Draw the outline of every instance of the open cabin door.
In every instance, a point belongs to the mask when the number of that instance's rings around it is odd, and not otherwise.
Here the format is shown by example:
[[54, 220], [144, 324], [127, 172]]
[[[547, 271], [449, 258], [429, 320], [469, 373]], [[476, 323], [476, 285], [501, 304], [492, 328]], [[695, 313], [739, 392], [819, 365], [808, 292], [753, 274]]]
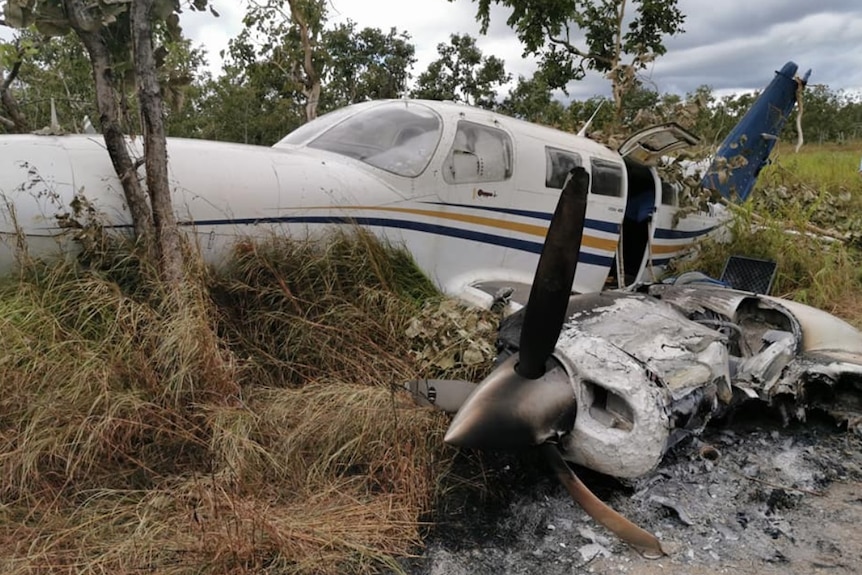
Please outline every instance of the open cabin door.
[[652, 167], [656, 166], [662, 157], [674, 151], [699, 144], [699, 138], [675, 123], [669, 123], [651, 127], [636, 133], [625, 141], [618, 150], [621, 156], [641, 164]]
[[669, 153], [698, 144], [698, 138], [674, 122], [652, 127], [637, 133], [624, 142], [618, 151], [624, 158], [627, 175], [627, 191], [625, 212], [621, 228], [620, 241], [617, 248], [615, 262], [616, 287], [624, 287], [642, 281], [651, 256], [651, 247], [657, 228], [654, 216], [662, 201], [662, 183], [654, 167]]

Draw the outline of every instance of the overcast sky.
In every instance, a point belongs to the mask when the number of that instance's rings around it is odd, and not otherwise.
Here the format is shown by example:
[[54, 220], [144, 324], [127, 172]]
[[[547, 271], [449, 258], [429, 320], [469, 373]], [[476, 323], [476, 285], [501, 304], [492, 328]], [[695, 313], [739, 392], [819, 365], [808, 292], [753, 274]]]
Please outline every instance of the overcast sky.
[[[686, 16], [685, 33], [667, 41], [668, 52], [641, 75], [661, 92], [686, 93], [705, 83], [719, 94], [762, 88], [788, 59], [796, 61], [802, 71], [813, 68], [811, 82], [826, 84], [833, 89], [862, 90], [862, 1], [853, 0], [679, 0], [679, 6]], [[520, 43], [505, 23], [508, 13], [503, 9], [493, 9], [491, 28], [486, 36], [481, 36], [475, 19], [476, 3], [466, 0], [331, 0], [332, 21], [351, 19], [361, 27], [375, 27], [387, 31], [391, 26], [410, 34], [416, 47], [418, 60], [413, 72], [415, 78], [436, 56], [436, 44], [447, 41], [450, 33], [467, 33], [477, 37], [483, 53], [504, 59], [508, 71], [529, 77], [536, 67], [533, 58], [523, 58]], [[241, 0], [211, 0], [222, 15], [219, 19], [207, 14], [185, 14], [183, 24], [186, 33], [208, 49], [211, 66], [216, 69], [220, 64], [218, 53], [240, 29], [245, 3]], [[596, 76], [570, 86], [570, 95], [579, 99], [598, 94], [609, 94], [608, 81]]]
[[[796, 61], [802, 71], [812, 68], [811, 82], [862, 94], [862, 0], [679, 0], [679, 6], [686, 16], [685, 33], [666, 41], [668, 52], [640, 75], [660, 92], [684, 94], [705, 83], [721, 94], [760, 89], [771, 79], [773, 72], [789, 60]], [[417, 62], [413, 70], [414, 78], [436, 58], [436, 44], [447, 41], [451, 33], [465, 33], [475, 36], [484, 53], [502, 58], [515, 79], [519, 74], [529, 77], [537, 67], [534, 58], [523, 58], [520, 44], [505, 22], [509, 12], [493, 6], [491, 27], [487, 35], [481, 37], [475, 17], [476, 3], [469, 0], [330, 0], [331, 22], [353, 20], [361, 27], [374, 27], [387, 31], [392, 27], [409, 33], [416, 48]], [[211, 69], [218, 71], [221, 64], [219, 53], [241, 29], [246, 0], [210, 0], [221, 15], [218, 19], [207, 13], [184, 12], [182, 22], [186, 34], [207, 50]], [[569, 87], [572, 97], [582, 99], [597, 94], [609, 95], [609, 83], [602, 78], [594, 75]], [[10, 29], [0, 27], [0, 38], [11, 38]]]

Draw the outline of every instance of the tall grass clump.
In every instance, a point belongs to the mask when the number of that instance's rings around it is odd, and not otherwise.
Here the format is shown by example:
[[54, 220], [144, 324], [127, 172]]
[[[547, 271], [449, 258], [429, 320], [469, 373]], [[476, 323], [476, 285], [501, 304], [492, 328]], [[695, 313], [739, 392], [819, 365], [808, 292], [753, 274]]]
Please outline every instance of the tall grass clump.
[[[404, 336], [407, 323], [426, 299], [440, 297], [433, 285], [420, 273], [407, 253], [385, 245], [365, 231], [358, 229], [334, 232], [326, 241], [297, 241], [276, 237], [264, 242], [239, 244], [233, 261], [215, 278], [212, 291], [222, 313], [220, 332], [239, 356], [250, 359], [246, 365], [255, 371], [255, 377], [269, 385], [297, 385], [323, 377], [351, 383], [388, 385], [415, 375], [408, 339]], [[379, 379], [381, 373], [386, 375], [386, 382]]]
[[[452, 452], [443, 446], [446, 416], [417, 406], [398, 385], [429, 370], [420, 359], [434, 334], [425, 333], [421, 342], [406, 335], [428, 311], [444, 302], [406, 254], [357, 231], [337, 234], [322, 243], [279, 239], [242, 243], [218, 273], [190, 270], [199, 280], [179, 302], [148, 282], [130, 251], [122, 249], [88, 263], [29, 264], [22, 274], [0, 284], [0, 495], [0, 570], [5, 573], [364, 573], [398, 568], [395, 558], [409, 554], [421, 543], [422, 526], [451, 464]], [[466, 336], [460, 344], [457, 314], [438, 325], [450, 349], [474, 345]]]
[[796, 219], [796, 224], [820, 231], [828, 231], [837, 235], [848, 236], [855, 241], [862, 237], [862, 177], [858, 172], [860, 157], [860, 147], [841, 147], [821, 146], [804, 149], [798, 154], [779, 152], [770, 164], [764, 168], [758, 180], [754, 196], [757, 212], [763, 214], [788, 214]]

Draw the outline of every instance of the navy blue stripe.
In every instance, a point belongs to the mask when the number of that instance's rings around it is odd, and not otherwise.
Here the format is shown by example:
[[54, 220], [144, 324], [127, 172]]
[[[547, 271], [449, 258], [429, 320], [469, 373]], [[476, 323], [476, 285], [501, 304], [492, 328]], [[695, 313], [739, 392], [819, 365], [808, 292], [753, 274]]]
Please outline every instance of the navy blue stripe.
[[[544, 243], [523, 240], [474, 231], [407, 220], [383, 218], [359, 217], [352, 218], [335, 216], [279, 216], [272, 217], [186, 221], [179, 223], [184, 226], [250, 225], [272, 223], [346, 224], [404, 229], [474, 241], [487, 244], [510, 248], [531, 253], [540, 254]], [[606, 267], [612, 264], [613, 258], [587, 253], [581, 251], [578, 262]]]
[[654, 236], [657, 239], [688, 239], [697, 237], [708, 233], [716, 228], [714, 225], [713, 227], [691, 231], [683, 231], [660, 228], [656, 229]]
[[[440, 202], [421, 202], [426, 204], [446, 206], [472, 209], [525, 217], [529, 217], [546, 221], [552, 221], [553, 213], [525, 210], [464, 204]], [[600, 220], [585, 219], [585, 227], [596, 230], [614, 233], [619, 233], [620, 226], [617, 224]]]
[[599, 231], [607, 232], [615, 234], [619, 234], [620, 230], [620, 225], [612, 222], [608, 222], [601, 220], [585, 219], [585, 227]]
[[515, 249], [532, 253], [541, 253], [543, 244], [539, 242], [534, 242], [463, 229], [414, 221], [397, 219], [366, 217], [314, 216], [280, 216], [272, 217], [208, 220], [200, 220], [192, 222], [182, 222], [181, 225], [209, 226], [230, 225], [248, 225], [272, 223], [345, 224], [368, 226], [375, 226], [410, 230], [458, 238]]
[[579, 255], [578, 262], [580, 264], [589, 264], [604, 267], [610, 267], [613, 263], [613, 258], [609, 257], [592, 254], [581, 251]]

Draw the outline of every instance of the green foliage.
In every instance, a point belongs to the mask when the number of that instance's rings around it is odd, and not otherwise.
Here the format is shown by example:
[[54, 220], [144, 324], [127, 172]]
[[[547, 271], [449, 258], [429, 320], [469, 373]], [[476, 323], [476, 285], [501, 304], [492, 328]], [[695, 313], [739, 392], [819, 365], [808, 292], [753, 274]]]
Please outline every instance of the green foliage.
[[834, 235], [861, 247], [862, 229], [862, 177], [858, 174], [859, 158], [858, 146], [823, 146], [811, 145], [804, 147], [799, 154], [793, 152], [790, 145], [782, 144], [774, 151], [772, 161], [761, 173], [755, 189], [758, 210], [765, 213], [772, 213], [783, 209], [798, 213], [809, 226], [831, 231]]
[[[159, 79], [167, 106], [166, 119], [169, 135], [271, 145], [304, 122], [302, 78], [296, 75], [302, 44], [284, 1], [271, 1], [250, 10], [245, 31], [231, 43], [224, 72], [214, 78], [200, 72], [203, 59], [200, 51], [178, 36], [178, 22], [165, 10], [169, 3], [159, 4], [164, 21], [156, 30], [160, 58]], [[480, 55], [472, 38], [459, 36], [457, 41], [440, 44], [445, 53], [420, 76], [414, 96], [460, 100], [498, 109], [513, 116], [577, 132], [604, 100], [590, 129], [597, 139], [618, 131], [616, 114], [628, 133], [655, 119], [677, 119], [676, 112], [683, 107], [690, 108], [693, 116], [682, 119], [709, 146], [717, 145], [755, 100], [755, 92], [717, 98], [706, 85], [684, 96], [660, 93], [632, 78], [628, 93], [621, 96], [618, 111], [606, 98], [594, 97], [584, 101], [562, 102], [554, 92], [568, 65], [574, 70], [588, 69], [591, 63], [561, 44], [550, 42], [544, 49], [561, 67], [546, 66], [531, 78], [521, 78], [499, 104], [494, 94], [508, 77], [501, 62]], [[311, 31], [316, 34], [314, 60], [321, 76], [320, 112], [326, 112], [355, 102], [400, 96], [406, 89], [416, 52], [407, 32], [360, 29], [352, 21], [328, 27], [326, 2], [298, 2], [321, 22], [312, 22]], [[23, 59], [18, 75], [10, 88], [32, 130], [48, 125], [50, 100], [54, 98], [63, 129], [77, 132], [85, 115], [96, 121], [91, 75], [85, 51], [71, 35], [46, 40], [33, 28], [21, 31], [14, 42], [0, 43], [0, 72], [8, 71], [16, 60]], [[812, 84], [804, 94], [803, 132], [809, 142], [852, 141], [862, 131], [862, 103], [857, 95]], [[676, 9], [668, 3], [628, 3], [625, 36], [659, 42], [667, 35], [654, 23], [664, 12]], [[550, 21], [571, 10], [571, 2], [535, 4], [508, 0], [514, 8], [512, 25], [523, 23], [523, 33], [541, 32], [536, 23]], [[125, 91], [125, 129], [135, 132], [136, 105], [129, 65], [119, 62], [116, 68]], [[582, 22], [595, 18], [608, 20], [617, 2], [592, 3], [593, 8], [577, 16]], [[41, 3], [13, 0], [14, 10], [25, 4], [27, 18], [34, 18]], [[796, 141], [795, 123], [789, 121], [782, 138]], [[611, 33], [604, 29], [600, 43], [607, 48]], [[211, 8], [209, 1], [191, 7]], [[498, 2], [479, 2], [479, 8]], [[584, 35], [589, 28], [578, 28]]]
[[510, 90], [507, 96], [498, 107], [498, 111], [514, 117], [528, 121], [551, 126], [560, 126], [565, 109], [561, 103], [553, 98], [552, 89], [541, 73], [537, 73], [529, 80], [520, 75], [516, 86]]
[[[803, 133], [808, 141], [819, 143], [828, 142], [842, 142], [862, 139], [862, 97], [856, 92], [835, 91], [822, 84], [809, 85], [803, 95], [803, 116], [802, 121]], [[796, 139], [795, 127], [789, 126], [784, 133], [788, 139]]]
[[[612, 72], [613, 84], [623, 86], [636, 70], [645, 68], [654, 58], [665, 53], [664, 38], [682, 33], [685, 17], [678, 8], [675, 0], [548, 0], [473, 0], [478, 2], [477, 16], [485, 33], [490, 23], [490, 8], [492, 3], [502, 5], [513, 10], [506, 23], [515, 30], [526, 52], [539, 56], [548, 82], [553, 88], [564, 88], [569, 81], [583, 78], [587, 70], [592, 69], [605, 73]], [[582, 38], [572, 38], [571, 33], [580, 31]], [[628, 56], [631, 60], [622, 66], [624, 56]]]
[[496, 96], [495, 87], [504, 85], [512, 77], [505, 70], [505, 62], [494, 56], [483, 56], [474, 38], [468, 35], [452, 34], [449, 43], [438, 43], [437, 50], [440, 57], [429, 65], [427, 70], [419, 75], [415, 88], [412, 93], [412, 97], [434, 100], [448, 100], [464, 102], [478, 107], [491, 108], [495, 107]]
[[[40, 34], [51, 37], [67, 35], [75, 26], [84, 32], [96, 33], [103, 29], [111, 29], [111, 43], [117, 46], [128, 44], [127, 26], [114, 26], [119, 23], [127, 24], [130, 6], [133, 0], [97, 0], [85, 3], [79, 3], [74, 0], [5, 0], [4, 13], [7, 25], [14, 28], [23, 29], [33, 26]], [[181, 9], [179, 0], [154, 0], [152, 15], [173, 37], [179, 37], [180, 33], [178, 13]], [[209, 0], [193, 0], [186, 5], [192, 10], [203, 11], [209, 8], [212, 13], [217, 16], [215, 10], [208, 4]]]
[[[199, 93], [198, 105], [203, 115], [196, 137], [271, 145], [305, 121], [303, 109], [308, 103], [310, 93], [303, 65], [304, 54], [299, 28], [279, 2], [271, 2], [260, 6], [252, 6], [245, 17], [246, 27], [230, 44], [224, 74], [219, 78], [206, 82]], [[323, 113], [346, 105], [371, 99], [399, 97], [405, 91], [410, 68], [415, 60], [415, 49], [408, 34], [392, 29], [387, 33], [375, 28], [358, 29], [355, 23], [350, 21], [331, 28], [326, 27], [326, 6], [323, 2], [296, 5], [307, 7], [312, 66], [322, 82], [317, 111]]]
[[[21, 29], [13, 43], [0, 44], [0, 70], [10, 67], [8, 63], [13, 58], [23, 59], [12, 90], [23, 114], [34, 128], [47, 126], [50, 120], [50, 102], [54, 101], [62, 128], [72, 133], [83, 130], [83, 118], [87, 115], [94, 124], [99, 123], [92, 69], [87, 52], [78, 37], [69, 33], [69, 22], [63, 2], [59, 0], [37, 2], [21, 0], [9, 0], [6, 5], [7, 10], [14, 4], [13, 12], [22, 6], [23, 19], [8, 21], [10, 25], [25, 23], [29, 25]], [[198, 69], [204, 62], [201, 50], [192, 48], [190, 42], [182, 38], [176, 10], [180, 7], [172, 0], [159, 0], [154, 6], [157, 66], [160, 84], [168, 113], [168, 124], [181, 125], [186, 97]], [[134, 133], [140, 130], [133, 118], [137, 117], [137, 98], [132, 71], [128, 12], [129, 0], [105, 1], [87, 5], [85, 27], [104, 27], [104, 35], [113, 60], [113, 72], [116, 86], [121, 92], [126, 108], [124, 116], [125, 130]], [[206, 0], [188, 6], [193, 9], [204, 10], [208, 4]], [[50, 28], [47, 33], [41, 23], [46, 23]], [[186, 111], [186, 121], [192, 111]]]
[[405, 92], [410, 75], [410, 70], [415, 62], [415, 47], [410, 41], [410, 35], [405, 32], [399, 33], [394, 27], [386, 34], [374, 27], [357, 30], [355, 22], [349, 21], [323, 33], [322, 47], [327, 56], [326, 68], [322, 71], [324, 87], [321, 104], [323, 110], [329, 111], [354, 103], [377, 99], [398, 98]]

